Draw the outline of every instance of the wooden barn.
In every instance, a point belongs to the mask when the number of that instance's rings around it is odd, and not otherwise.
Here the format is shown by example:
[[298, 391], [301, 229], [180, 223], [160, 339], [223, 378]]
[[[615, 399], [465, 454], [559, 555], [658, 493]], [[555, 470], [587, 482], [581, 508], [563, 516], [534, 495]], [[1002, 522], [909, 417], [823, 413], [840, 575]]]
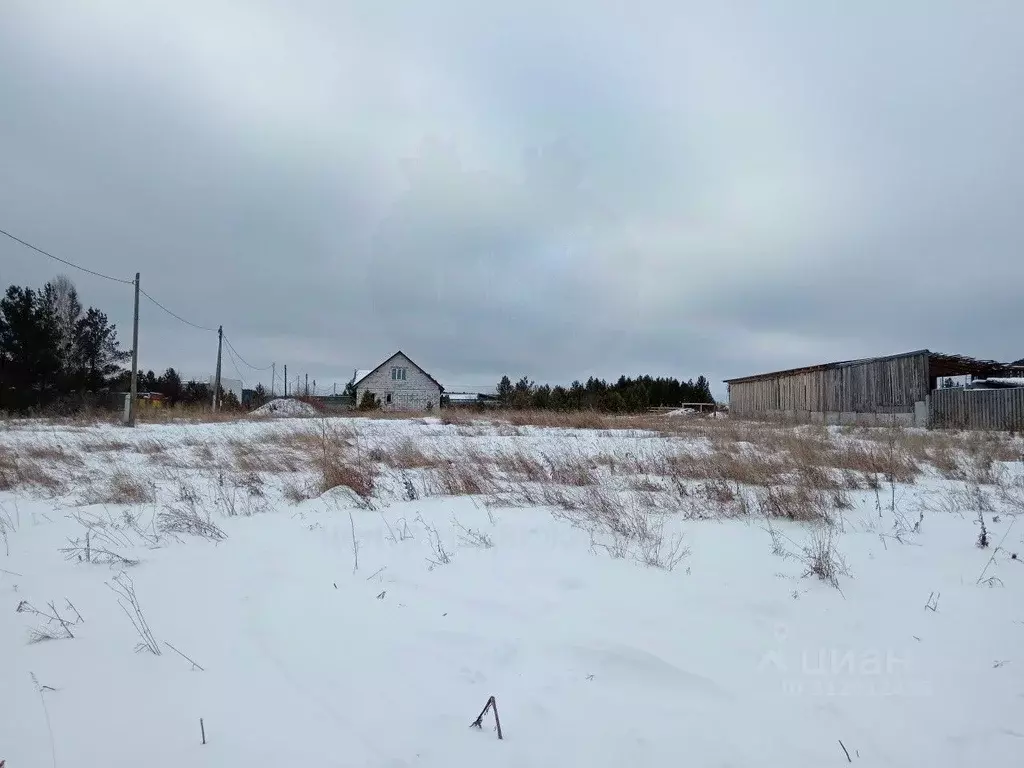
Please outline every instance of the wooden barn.
[[964, 400], [964, 391], [947, 395], [948, 389], [939, 389], [940, 382], [952, 377], [987, 378], [1010, 374], [1012, 365], [920, 350], [897, 355], [828, 363], [725, 380], [728, 386], [730, 414], [737, 417], [776, 419], [810, 423], [960, 427], [967, 428], [1018, 429], [1024, 426], [1024, 410], [1018, 408], [1014, 396], [1007, 396], [1006, 403], [994, 401], [958, 403], [955, 416], [949, 409], [956, 398]]

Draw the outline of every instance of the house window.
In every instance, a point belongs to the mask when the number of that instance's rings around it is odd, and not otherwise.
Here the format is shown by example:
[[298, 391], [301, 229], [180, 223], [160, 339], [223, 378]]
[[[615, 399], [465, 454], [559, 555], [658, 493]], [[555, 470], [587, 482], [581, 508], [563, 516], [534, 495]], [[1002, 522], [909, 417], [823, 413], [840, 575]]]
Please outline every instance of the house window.
[[386, 398], [386, 403], [391, 404], [392, 402], [392, 395], [391, 393], [387, 393]]
[[397, 381], [405, 381], [407, 377], [407, 368], [403, 367], [393, 367], [391, 370], [391, 374], [392, 380]]

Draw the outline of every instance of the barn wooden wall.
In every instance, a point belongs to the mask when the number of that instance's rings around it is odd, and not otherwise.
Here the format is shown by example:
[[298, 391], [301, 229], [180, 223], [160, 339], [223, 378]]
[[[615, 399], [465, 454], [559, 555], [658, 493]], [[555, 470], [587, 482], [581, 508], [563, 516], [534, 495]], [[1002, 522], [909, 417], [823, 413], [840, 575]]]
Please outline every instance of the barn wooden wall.
[[730, 414], [753, 416], [780, 412], [843, 413], [913, 413], [915, 401], [924, 401], [929, 392], [928, 355], [923, 353], [900, 357], [871, 360], [830, 369], [787, 374], [749, 381], [731, 383], [729, 391]]
[[931, 396], [930, 426], [937, 428], [997, 430], [1024, 430], [1024, 388], [983, 390], [979, 389], [950, 388], [932, 391]]

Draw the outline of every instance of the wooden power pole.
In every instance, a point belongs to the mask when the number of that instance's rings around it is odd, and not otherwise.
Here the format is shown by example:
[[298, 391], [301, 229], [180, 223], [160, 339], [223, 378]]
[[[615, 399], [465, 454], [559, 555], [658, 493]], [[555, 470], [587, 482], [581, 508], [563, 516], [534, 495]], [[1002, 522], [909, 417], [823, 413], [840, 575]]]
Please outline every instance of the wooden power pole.
[[213, 411], [219, 410], [220, 401], [222, 352], [223, 330], [222, 326], [218, 327], [218, 348], [214, 386], [213, 403]]
[[128, 427], [135, 427], [136, 423], [137, 401], [138, 342], [139, 316], [140, 275], [137, 271], [134, 282], [134, 306], [133, 329], [132, 366], [130, 385], [130, 396], [128, 418]]

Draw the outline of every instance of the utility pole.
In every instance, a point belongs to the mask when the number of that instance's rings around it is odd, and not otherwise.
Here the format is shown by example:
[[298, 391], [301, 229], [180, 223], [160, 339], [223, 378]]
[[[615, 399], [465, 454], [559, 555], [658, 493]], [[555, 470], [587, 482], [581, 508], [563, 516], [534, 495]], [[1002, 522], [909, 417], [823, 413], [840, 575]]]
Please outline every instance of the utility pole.
[[308, 371], [305, 375], [305, 396], [309, 397], [309, 382]]
[[276, 362], [272, 362], [272, 374], [271, 397], [273, 398], [275, 395], [276, 371]]
[[132, 363], [128, 420], [128, 427], [135, 427], [136, 423], [137, 397], [138, 346], [139, 308], [140, 282], [140, 273], [136, 272], [134, 286], [134, 307]]
[[213, 399], [213, 410], [218, 411], [220, 403], [221, 373], [222, 351], [223, 329], [220, 325], [218, 331], [218, 348]]
[[284, 397], [288, 397], [288, 379], [287, 364], [284, 364], [284, 369], [283, 367], [284, 373], [283, 377], [284, 383]]

